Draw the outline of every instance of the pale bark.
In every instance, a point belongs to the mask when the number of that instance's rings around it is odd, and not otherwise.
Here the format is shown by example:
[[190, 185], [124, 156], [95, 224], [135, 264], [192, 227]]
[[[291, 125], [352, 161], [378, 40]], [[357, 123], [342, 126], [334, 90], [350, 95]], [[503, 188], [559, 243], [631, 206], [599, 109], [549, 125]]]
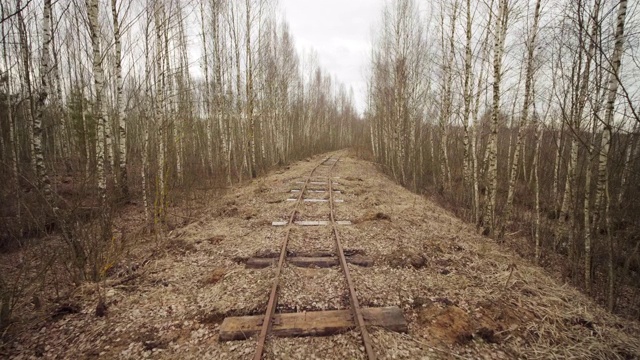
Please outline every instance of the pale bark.
[[[145, 115], [145, 122], [143, 125], [143, 142], [142, 165], [140, 171], [141, 177], [142, 193], [145, 219], [148, 226], [151, 222], [151, 218], [148, 197], [148, 189], [149, 187], [147, 175], [149, 152], [149, 118]], [[151, 77], [153, 64], [150, 58], [151, 56], [149, 47], [150, 37], [150, 29], [151, 15], [148, 15], [145, 31], [145, 49], [144, 53], [145, 57], [145, 98], [144, 103], [146, 114], [150, 114], [154, 113], [153, 100], [151, 86]]]
[[[559, 189], [560, 165], [562, 157], [563, 144], [562, 140], [564, 133], [564, 122], [561, 122], [560, 128], [555, 138], [556, 151], [554, 161], [554, 168], [552, 188], [553, 194], [553, 209], [554, 213], [559, 217], [559, 205], [560, 201], [559, 196]], [[552, 127], [555, 131], [555, 121], [552, 121]]]
[[535, 223], [534, 227], [535, 247], [535, 260], [537, 264], [539, 264], [541, 255], [540, 232], [541, 215], [540, 212], [540, 184], [538, 166], [539, 168], [540, 146], [543, 133], [540, 130], [540, 125], [536, 123], [534, 131], [535, 131], [535, 143], [534, 158], [532, 166], [532, 170], [535, 183], [534, 182], [535, 202]]
[[121, 193], [124, 199], [128, 199], [129, 195], [127, 172], [127, 146], [126, 148], [127, 136], [126, 123], [124, 115], [123, 86], [122, 65], [122, 56], [119, 14], [117, 8], [117, 0], [111, 0], [111, 9], [113, 21], [114, 35], [115, 59], [116, 89], [115, 110], [115, 121], [118, 126], [119, 132], [118, 153], [119, 151], [119, 179], [118, 181]]
[[448, 141], [448, 126], [450, 122], [451, 115], [452, 101], [453, 94], [452, 93], [453, 78], [452, 64], [455, 59], [455, 48], [454, 44], [456, 20], [457, 20], [458, 3], [456, 0], [453, 4], [453, 8], [451, 16], [451, 22], [450, 35], [448, 39], [448, 47], [449, 52], [448, 56], [444, 56], [445, 43], [444, 34], [444, 13], [442, 16], [442, 20], [441, 24], [442, 28], [443, 64], [444, 77], [443, 92], [443, 105], [441, 111], [439, 124], [441, 133], [441, 158], [440, 162], [441, 166], [442, 185], [445, 191], [451, 190], [451, 177], [447, 145]]
[[253, 59], [251, 45], [252, 26], [251, 15], [251, 0], [246, 0], [245, 2], [246, 10], [245, 49], [246, 93], [246, 102], [245, 114], [248, 124], [250, 173], [252, 178], [257, 177], [256, 150], [256, 123], [254, 115], [254, 102], [253, 79]]
[[106, 194], [107, 186], [105, 170], [105, 118], [102, 105], [102, 99], [104, 80], [104, 74], [102, 66], [102, 59], [100, 47], [99, 25], [98, 21], [99, 17], [99, 0], [86, 0], [89, 23], [89, 28], [91, 37], [93, 60], [93, 70], [95, 90], [95, 114], [97, 125], [97, 149], [96, 153], [97, 169], [97, 182], [99, 195], [102, 205], [106, 206]]
[[49, 204], [52, 204], [52, 191], [50, 182], [44, 162], [44, 152], [42, 146], [43, 135], [42, 122], [44, 114], [45, 103], [49, 94], [50, 89], [49, 78], [50, 65], [49, 60], [49, 47], [52, 37], [51, 0], [44, 0], [42, 58], [40, 68], [40, 78], [41, 78], [36, 107], [36, 114], [33, 125], [33, 145], [38, 179], [45, 199]]
[[463, 186], [467, 186], [471, 177], [470, 172], [469, 143], [469, 118], [471, 114], [471, 91], [473, 80], [471, 72], [472, 70], [472, 51], [471, 47], [472, 31], [471, 0], [466, 0], [466, 25], [465, 34], [466, 38], [465, 51], [465, 63], [463, 93], [464, 100], [463, 117]]
[[618, 194], [617, 201], [617, 207], [621, 208], [624, 198], [626, 192], [627, 184], [632, 167], [632, 159], [635, 159], [637, 157], [638, 129], [637, 122], [629, 143], [625, 152], [625, 157], [621, 179], [620, 189]]
[[605, 193], [606, 202], [605, 219], [607, 233], [608, 249], [608, 280], [609, 284], [608, 293], [608, 307], [609, 311], [613, 311], [615, 304], [614, 290], [615, 282], [613, 251], [613, 240], [611, 235], [610, 220], [611, 216], [609, 211], [610, 199], [608, 165], [608, 160], [611, 143], [611, 136], [614, 108], [618, 86], [618, 77], [620, 69], [622, 53], [624, 41], [624, 29], [627, 6], [627, 0], [621, 0], [618, 7], [615, 36], [615, 41], [613, 53], [611, 57], [611, 70], [609, 74], [609, 85], [606, 100], [604, 124], [601, 147], [599, 157], [598, 181], [597, 190], [597, 197]]
[[[592, 155], [594, 151], [596, 134], [598, 129], [596, 117], [600, 109], [599, 100], [597, 100], [593, 110], [595, 116], [592, 117], [592, 128], [587, 151], [588, 160], [586, 168], [583, 216], [584, 224], [584, 245], [585, 257], [584, 272], [585, 288], [587, 293], [591, 292], [592, 279], [591, 278], [592, 267], [591, 234], [591, 206], [590, 208], [592, 173]], [[600, 0], [595, 0], [594, 5], [593, 14], [591, 20], [592, 27], [589, 54], [583, 79], [586, 83], [588, 79], [588, 72], [591, 60], [594, 56], [599, 29]], [[586, 101], [586, 84], [584, 91], [580, 99]], [[580, 116], [583, 109], [579, 109]], [[596, 81], [600, 84], [599, 77]], [[578, 106], [584, 106], [583, 102]], [[598, 86], [595, 90], [598, 91]]]
[[163, 59], [163, 39], [165, 20], [166, 20], [163, 7], [160, 1], [155, 2], [154, 14], [156, 35], [156, 88], [154, 112], [154, 117], [159, 125], [158, 138], [158, 166], [157, 183], [154, 215], [156, 220], [162, 222], [165, 218], [166, 184], [166, 151], [165, 144], [167, 127], [167, 123], [165, 110], [166, 102], [165, 92], [166, 86], [167, 69], [163, 68], [164, 64]]
[[[36, 112], [36, 106], [32, 88], [31, 75], [31, 60], [30, 49], [25, 22], [21, 11], [17, 13], [18, 28], [22, 65], [22, 70], [21, 75], [22, 79], [21, 86], [27, 97], [30, 105], [26, 107], [27, 113], [27, 133], [29, 148], [29, 153], [30, 165], [33, 175], [37, 177], [38, 183], [41, 180], [38, 176], [38, 171], [36, 163], [36, 158], [34, 132], [34, 124], [35, 120], [34, 115]], [[17, 9], [21, 7], [21, 1], [18, 0], [16, 5]]]
[[221, 43], [222, 39], [221, 32], [220, 20], [222, 9], [222, 3], [219, 1], [213, 1], [213, 22], [214, 56], [214, 76], [215, 86], [214, 98], [216, 122], [218, 127], [220, 139], [221, 151], [221, 158], [226, 175], [228, 185], [232, 185], [231, 172], [231, 149], [230, 138], [231, 136], [228, 122], [225, 122], [223, 111], [224, 102], [222, 62], [224, 49]]
[[533, 77], [535, 72], [534, 65], [534, 52], [536, 45], [536, 38], [538, 31], [538, 25], [540, 16], [541, 0], [537, 0], [535, 5], [533, 23], [527, 46], [527, 50], [525, 74], [525, 82], [524, 97], [515, 147], [509, 180], [508, 193], [504, 216], [502, 220], [502, 225], [500, 231], [500, 238], [504, 235], [505, 228], [511, 219], [512, 213], [512, 209], [515, 191], [515, 187], [521, 154], [520, 153], [523, 140], [524, 130], [527, 125], [529, 110], [531, 99]]
[[506, 30], [507, 7], [508, 3], [506, 0], [499, 0], [499, 6], [498, 15], [495, 27], [494, 60], [493, 66], [494, 70], [493, 93], [493, 98], [491, 122], [491, 130], [488, 147], [488, 159], [489, 161], [487, 175], [487, 197], [486, 208], [484, 216], [484, 233], [492, 237], [495, 229], [495, 216], [497, 181], [497, 146], [498, 124], [500, 105], [500, 88], [501, 78], [502, 60]]
[[5, 70], [5, 87], [7, 115], [7, 119], [9, 127], [9, 138], [8, 142], [10, 159], [11, 177], [11, 182], [16, 199], [16, 218], [19, 224], [21, 224], [21, 202], [20, 197], [21, 193], [20, 188], [18, 164], [18, 157], [16, 135], [13, 112], [12, 89], [12, 82], [9, 75], [10, 73], [10, 68], [8, 58], [6, 41], [10, 34], [5, 33], [5, 22], [0, 23], [1, 33], [3, 39], [2, 50], [3, 61]]
[[[205, 27], [205, 17], [204, 2], [200, 2], [201, 18], [201, 33], [203, 57], [204, 79], [204, 97], [203, 102], [206, 119], [205, 130], [206, 132], [205, 137], [207, 141], [205, 143], [205, 155], [204, 153], [205, 162], [210, 172], [212, 172], [214, 168], [213, 151], [214, 147], [214, 143], [212, 127], [212, 118], [211, 114], [212, 112], [209, 70], [209, 60], [207, 46], [207, 33]], [[214, 12], [213, 17], [217, 16]]]
[[[484, 82], [488, 83], [489, 72], [487, 70], [486, 79], [484, 74], [485, 64], [489, 62], [485, 60], [481, 62], [474, 104], [471, 134], [471, 154], [473, 178], [473, 195], [474, 203], [475, 225], [480, 227], [481, 223], [481, 210], [479, 184], [479, 179], [480, 177], [478, 165], [478, 152], [477, 148], [478, 140], [478, 136], [477, 131], [481, 97], [484, 92]], [[490, 11], [487, 22], [485, 37], [482, 44], [482, 48], [484, 59], [488, 59], [490, 49], [489, 45], [490, 35], [490, 31], [488, 31], [493, 21], [493, 11]], [[493, 9], [494, 0], [491, 0], [488, 8]]]
[[[67, 174], [71, 173], [70, 153], [69, 150], [70, 140], [68, 132], [67, 134], [66, 113], [65, 108], [63, 105], [63, 100], [61, 78], [61, 72], [59, 64], [59, 57], [56, 38], [52, 32], [51, 37], [51, 41], [53, 60], [52, 68], [50, 72], [53, 76], [55, 87], [55, 91], [53, 94], [55, 98], [55, 105], [58, 112], [57, 116], [59, 121], [58, 143], [60, 144], [60, 152]], [[53, 5], [44, 9], [49, 11], [49, 18], [53, 20]]]

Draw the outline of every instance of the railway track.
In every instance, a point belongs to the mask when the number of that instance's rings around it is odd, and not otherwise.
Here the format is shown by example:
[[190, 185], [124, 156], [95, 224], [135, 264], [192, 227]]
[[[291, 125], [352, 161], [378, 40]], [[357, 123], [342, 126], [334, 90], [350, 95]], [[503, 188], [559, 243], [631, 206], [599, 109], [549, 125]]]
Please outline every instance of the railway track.
[[[360, 266], [373, 266], [372, 260], [362, 256], [346, 256], [340, 237], [339, 226], [350, 225], [350, 221], [336, 219], [336, 203], [343, 202], [334, 197], [342, 192], [333, 187], [340, 185], [334, 180], [333, 173], [339, 159], [330, 157], [322, 161], [315, 166], [304, 181], [297, 182], [300, 188], [291, 191], [298, 197], [286, 199], [295, 204], [287, 221], [274, 221], [271, 226], [282, 226], [286, 227], [278, 258], [252, 258], [247, 261], [246, 268], [260, 268], [275, 266], [275, 274], [266, 310], [264, 315], [233, 317], [225, 318], [220, 328], [220, 341], [247, 339], [257, 335], [256, 350], [253, 359], [261, 360], [269, 336], [314, 336], [331, 335], [347, 331], [354, 328], [358, 329], [361, 335], [362, 345], [368, 359], [376, 359], [368, 328], [374, 326], [394, 331], [407, 332], [407, 324], [399, 307], [362, 308], [357, 297], [355, 284], [349, 272], [348, 263]], [[281, 276], [285, 263], [294, 266], [318, 268], [340, 266], [347, 286], [350, 310], [331, 310], [296, 313], [284, 313], [276, 314]], [[334, 242], [334, 253], [312, 254], [316, 256], [289, 257], [287, 250], [292, 229], [307, 226], [330, 226]], [[311, 221], [297, 220], [303, 203], [311, 203], [319, 206], [328, 205], [328, 220]], [[319, 199], [314, 197], [306, 198], [306, 195], [328, 192], [328, 198]], [[323, 191], [309, 186], [324, 186]]]

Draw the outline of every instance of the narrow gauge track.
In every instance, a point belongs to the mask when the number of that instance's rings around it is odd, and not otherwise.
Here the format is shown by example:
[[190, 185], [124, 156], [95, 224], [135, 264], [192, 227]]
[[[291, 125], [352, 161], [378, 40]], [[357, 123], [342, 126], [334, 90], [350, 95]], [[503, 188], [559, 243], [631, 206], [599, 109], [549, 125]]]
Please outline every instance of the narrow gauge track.
[[[228, 340], [248, 338], [252, 334], [259, 335], [253, 360], [261, 360], [268, 336], [273, 333], [274, 323], [281, 334], [297, 336], [331, 334], [341, 329], [358, 328], [361, 334], [362, 344], [368, 359], [376, 359], [367, 326], [377, 326], [395, 331], [407, 332], [407, 325], [400, 309], [396, 307], [376, 308], [361, 308], [355, 291], [354, 282], [349, 272], [347, 256], [345, 256], [337, 225], [350, 224], [350, 221], [337, 221], [335, 213], [335, 204], [338, 200], [333, 197], [338, 191], [334, 190], [333, 173], [336, 165], [340, 159], [331, 157], [323, 160], [314, 167], [305, 180], [298, 182], [301, 186], [293, 208], [287, 222], [273, 222], [273, 225], [286, 226], [284, 238], [281, 246], [272, 287], [264, 316], [251, 316], [226, 318], [221, 327], [221, 339]], [[302, 318], [293, 314], [275, 314], [278, 298], [282, 270], [287, 259], [289, 239], [293, 228], [299, 225], [330, 225], [338, 262], [342, 268], [348, 291], [349, 304], [350, 310], [334, 310], [304, 313]], [[328, 202], [330, 210], [329, 215], [330, 221], [296, 221], [301, 205], [305, 200], [305, 193], [310, 192], [309, 185], [322, 185], [326, 185], [329, 193]], [[316, 328], [303, 329], [307, 323], [326, 322], [326, 327], [322, 329]], [[327, 174], [317, 175], [322, 165]], [[311, 181], [315, 178], [327, 179], [322, 181]], [[272, 264], [275, 262], [262, 262], [262, 264]], [[351, 263], [358, 264], [351, 259]]]
[[351, 311], [362, 336], [362, 339], [368, 359], [372, 360], [376, 359], [371, 343], [370, 337], [368, 333], [356, 294], [354, 285], [350, 275], [340, 238], [335, 217], [334, 197], [332, 173], [339, 159], [328, 158], [315, 166], [305, 181], [299, 193], [293, 210], [288, 221], [285, 237], [281, 249], [275, 277], [268, 303], [265, 316], [258, 339], [254, 360], [261, 360], [267, 337], [271, 329], [278, 297], [278, 291], [281, 272], [287, 256], [287, 248], [291, 231], [293, 227], [295, 218], [308, 186], [316, 171], [321, 165], [325, 165], [329, 161], [333, 160], [327, 176], [327, 181], [329, 194], [330, 216], [331, 225], [336, 247], [336, 252], [348, 286]]

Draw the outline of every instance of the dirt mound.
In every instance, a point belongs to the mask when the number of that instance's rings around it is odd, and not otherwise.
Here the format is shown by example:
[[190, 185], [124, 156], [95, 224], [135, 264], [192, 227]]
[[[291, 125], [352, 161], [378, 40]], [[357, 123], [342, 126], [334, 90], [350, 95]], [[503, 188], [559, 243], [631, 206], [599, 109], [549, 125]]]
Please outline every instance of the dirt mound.
[[425, 267], [427, 264], [426, 257], [419, 253], [412, 251], [408, 249], [397, 249], [385, 257], [384, 259], [391, 267], [395, 268], [412, 267], [418, 269]]

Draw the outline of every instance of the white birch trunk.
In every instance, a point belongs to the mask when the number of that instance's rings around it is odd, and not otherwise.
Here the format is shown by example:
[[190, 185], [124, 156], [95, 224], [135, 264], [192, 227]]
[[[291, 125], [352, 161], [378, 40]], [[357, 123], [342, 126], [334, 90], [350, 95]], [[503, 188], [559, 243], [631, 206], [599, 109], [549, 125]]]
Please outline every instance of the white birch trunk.
[[606, 203], [605, 220], [608, 236], [608, 275], [609, 279], [608, 298], [608, 307], [609, 311], [613, 311], [615, 304], [615, 298], [614, 294], [615, 286], [615, 281], [613, 251], [613, 240], [611, 236], [610, 221], [610, 213], [609, 209], [610, 203], [609, 193], [608, 160], [610, 147], [614, 108], [618, 86], [618, 77], [621, 64], [621, 60], [624, 41], [624, 27], [627, 8], [627, 0], [620, 0], [618, 8], [615, 36], [615, 41], [613, 53], [611, 59], [611, 70], [609, 74], [609, 83], [605, 109], [604, 127], [602, 137], [602, 143], [599, 158], [598, 182], [597, 191], [599, 197], [605, 191]]
[[527, 124], [532, 90], [532, 83], [535, 70], [534, 67], [534, 51], [536, 44], [536, 39], [540, 14], [541, 0], [537, 0], [535, 6], [533, 23], [529, 40], [527, 46], [527, 57], [525, 73], [525, 88], [523, 104], [517, 136], [511, 169], [508, 188], [508, 193], [504, 217], [502, 221], [499, 237], [504, 235], [505, 228], [511, 220], [513, 203], [515, 191], [515, 187], [519, 165], [521, 148], [523, 140], [524, 131]]
[[105, 118], [102, 107], [102, 99], [104, 79], [104, 74], [102, 66], [102, 59], [100, 47], [99, 26], [99, 0], [86, 0], [91, 38], [93, 59], [93, 68], [95, 91], [95, 113], [97, 125], [97, 148], [96, 152], [97, 168], [97, 182], [99, 195], [102, 205], [106, 206], [106, 194], [107, 186], [105, 170]]
[[119, 132], [118, 153], [119, 151], [119, 181], [118, 181], [123, 198], [128, 199], [129, 195], [127, 171], [127, 134], [126, 123], [124, 115], [123, 86], [122, 65], [122, 54], [119, 15], [117, 8], [116, 0], [111, 0], [111, 9], [113, 21], [114, 33], [115, 59], [116, 89], [115, 110], [115, 121], [118, 126]]
[[156, 34], [156, 89], [156, 99], [154, 108], [155, 118], [159, 125], [158, 138], [158, 169], [155, 205], [155, 219], [160, 222], [164, 221], [165, 215], [166, 181], [165, 174], [166, 176], [166, 151], [165, 144], [167, 124], [165, 110], [166, 99], [164, 95], [166, 86], [166, 72], [168, 69], [163, 68], [163, 31], [165, 24], [165, 20], [164, 11], [161, 2], [157, 0], [154, 11]]
[[[18, 167], [18, 157], [16, 135], [13, 112], [12, 95], [12, 82], [10, 77], [9, 64], [7, 50], [7, 43], [3, 41], [2, 52], [4, 66], [6, 73], [5, 86], [7, 114], [7, 120], [9, 124], [9, 149], [11, 173], [11, 182], [13, 186], [13, 190], [16, 197], [16, 218], [20, 227], [20, 232], [22, 231], [21, 226], [21, 205], [20, 194], [21, 196]], [[3, 39], [8, 39], [8, 34], [5, 33], [5, 23], [3, 21], [0, 25]]]
[[44, 0], [42, 57], [40, 68], [40, 78], [41, 78], [36, 107], [36, 114], [33, 124], [33, 145], [35, 156], [37, 174], [45, 200], [55, 209], [55, 205], [52, 204], [53, 199], [51, 186], [44, 162], [44, 153], [42, 145], [43, 135], [42, 122], [44, 115], [44, 106], [50, 91], [49, 76], [50, 67], [49, 60], [49, 47], [52, 37], [51, 0]]
[[471, 115], [471, 90], [473, 82], [473, 77], [471, 73], [472, 69], [472, 51], [471, 47], [472, 31], [471, 0], [466, 0], [466, 28], [465, 33], [466, 37], [465, 52], [465, 63], [463, 93], [464, 100], [463, 117], [463, 186], [467, 186], [471, 177], [470, 170], [470, 165], [471, 163], [469, 153], [469, 119]]
[[484, 234], [493, 236], [495, 228], [495, 216], [497, 181], [497, 146], [498, 124], [500, 105], [500, 90], [503, 48], [506, 34], [506, 17], [508, 4], [506, 0], [499, 0], [499, 6], [498, 17], [496, 22], [495, 33], [494, 56], [494, 61], [493, 65], [494, 69], [493, 96], [491, 126], [491, 130], [488, 147], [488, 155], [489, 165], [487, 173], [487, 199], [484, 220]]
[[[17, 13], [19, 38], [22, 61], [22, 76], [21, 90], [25, 92], [26, 96], [29, 100], [29, 106], [26, 107], [27, 113], [27, 133], [29, 149], [31, 171], [36, 177], [38, 183], [42, 180], [38, 177], [38, 169], [36, 163], [36, 158], [34, 132], [34, 115], [36, 112], [31, 80], [31, 61], [30, 48], [26, 31], [26, 27], [23, 16], [22, 11]], [[17, 9], [21, 7], [21, 1], [18, 0], [16, 5]]]

